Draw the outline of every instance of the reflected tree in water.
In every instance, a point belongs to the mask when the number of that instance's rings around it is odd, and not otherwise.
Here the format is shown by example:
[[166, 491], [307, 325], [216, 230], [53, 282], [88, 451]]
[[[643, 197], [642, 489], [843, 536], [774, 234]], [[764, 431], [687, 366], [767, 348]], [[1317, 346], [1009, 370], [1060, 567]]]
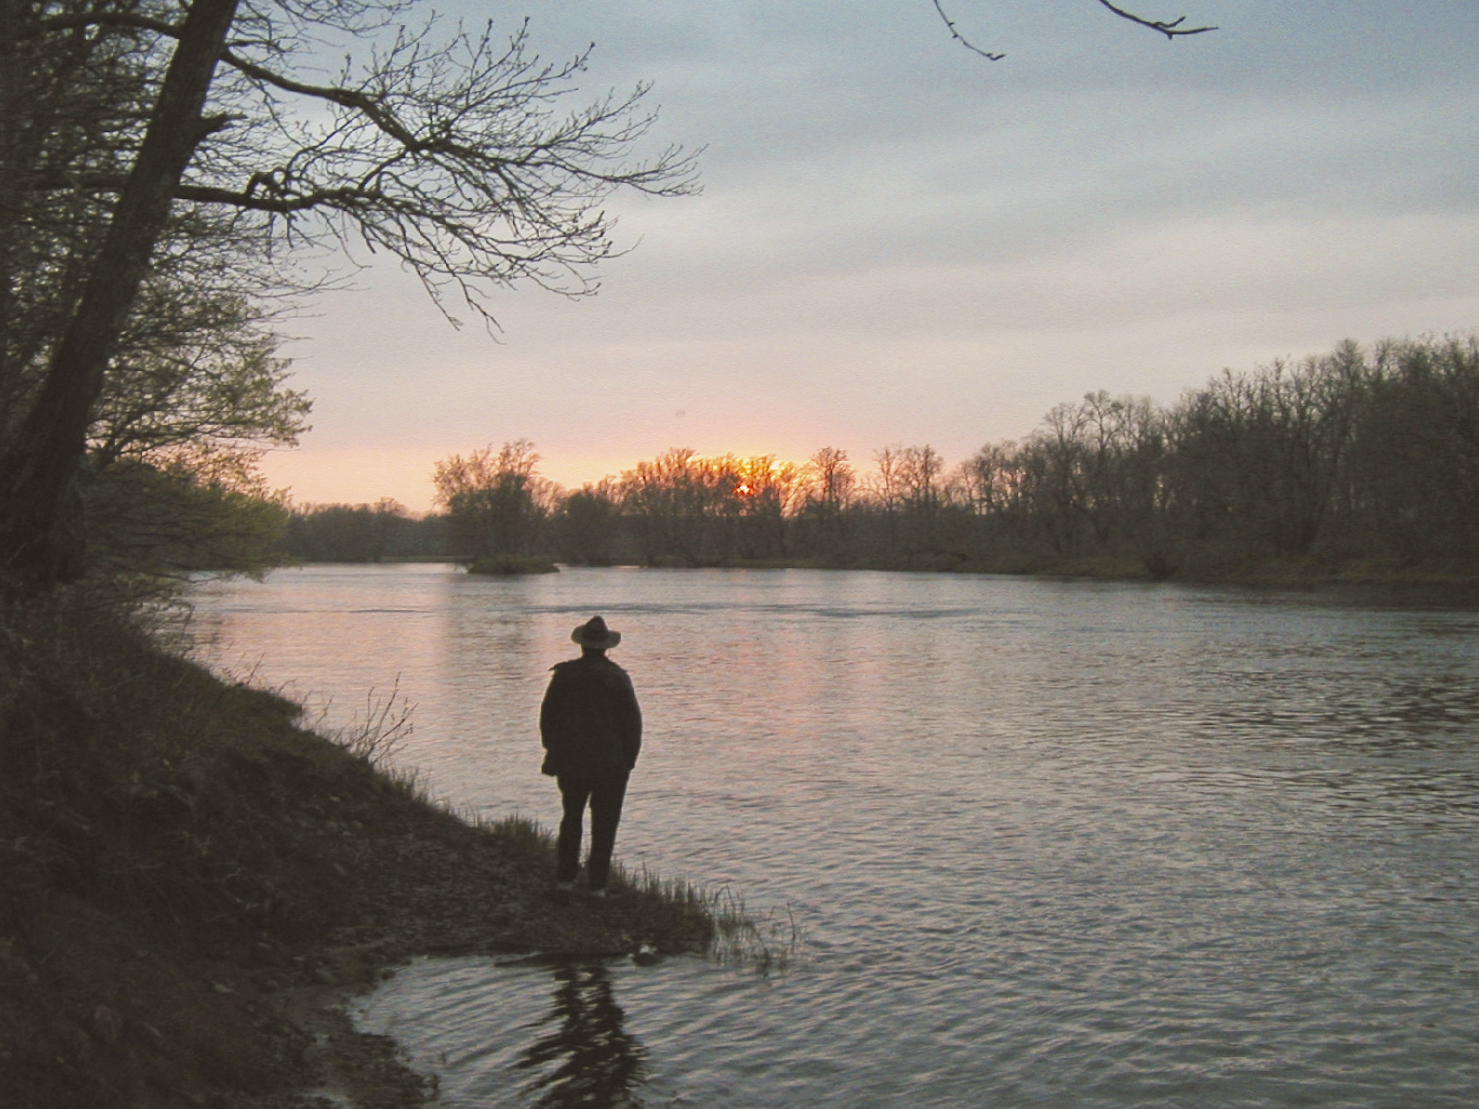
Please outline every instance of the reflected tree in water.
[[624, 1012], [614, 999], [609, 972], [604, 965], [566, 965], [556, 969], [552, 1012], [538, 1025], [549, 1030], [533, 1043], [515, 1067], [522, 1069], [542, 1069], [545, 1073], [525, 1087], [525, 1092], [540, 1095], [534, 1104], [541, 1109], [635, 1109], [643, 1104], [634, 1092], [645, 1082], [645, 1049], [637, 1038], [624, 1031]]

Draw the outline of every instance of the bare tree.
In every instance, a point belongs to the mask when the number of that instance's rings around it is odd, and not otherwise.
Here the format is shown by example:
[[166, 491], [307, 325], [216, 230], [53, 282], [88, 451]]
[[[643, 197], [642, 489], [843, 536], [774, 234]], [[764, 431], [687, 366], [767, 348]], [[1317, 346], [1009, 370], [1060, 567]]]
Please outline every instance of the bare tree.
[[1021, 477], [1017, 443], [1010, 441], [985, 445], [973, 456], [961, 464], [960, 484], [964, 487], [967, 504], [973, 515], [986, 517], [1003, 515], [1015, 509], [1021, 492]]
[[811, 456], [805, 468], [808, 503], [821, 518], [828, 519], [837, 517], [851, 504], [857, 485], [857, 476], [854, 467], [849, 463], [846, 451], [832, 447], [822, 447]]
[[867, 479], [868, 490], [876, 507], [888, 516], [902, 508], [905, 487], [902, 473], [904, 448], [900, 443], [877, 449], [874, 453], [876, 472]]
[[941, 479], [945, 470], [944, 460], [930, 445], [920, 447], [908, 446], [899, 453], [898, 470], [910, 511], [918, 516], [925, 517], [932, 516], [939, 508], [945, 493]]
[[[531, 55], [522, 27], [506, 40], [457, 30], [441, 42], [436, 28], [401, 29], [359, 69], [347, 66], [337, 82], [317, 85], [294, 74], [295, 55], [317, 30], [364, 36], [391, 24], [399, 11], [393, 0], [282, 0], [190, 0], [179, 20], [169, 5], [118, 0], [56, 8], [42, 0], [8, 0], [0, 57], [41, 56], [63, 43], [90, 57], [121, 57], [149, 108], [111, 158], [74, 159], [78, 173], [48, 174], [46, 142], [6, 142], [3, 193], [22, 180], [26, 188], [84, 195], [109, 210], [99, 246], [89, 254], [80, 293], [66, 312], [33, 398], [0, 452], [0, 570], [12, 589], [38, 590], [81, 573], [80, 528], [68, 508], [92, 417], [115, 349], [177, 203], [220, 206], [237, 213], [233, 228], [260, 253], [311, 243], [354, 241], [390, 253], [419, 275], [445, 313], [448, 290], [486, 319], [491, 288], [529, 282], [575, 296], [593, 291], [587, 268], [612, 253], [612, 221], [601, 203], [616, 188], [671, 196], [693, 190], [692, 161], [675, 148], [635, 163], [627, 158], [654, 118], [642, 108], [646, 87], [562, 112], [586, 58], [550, 65]], [[1, 284], [13, 283], [23, 252], [0, 249]]]

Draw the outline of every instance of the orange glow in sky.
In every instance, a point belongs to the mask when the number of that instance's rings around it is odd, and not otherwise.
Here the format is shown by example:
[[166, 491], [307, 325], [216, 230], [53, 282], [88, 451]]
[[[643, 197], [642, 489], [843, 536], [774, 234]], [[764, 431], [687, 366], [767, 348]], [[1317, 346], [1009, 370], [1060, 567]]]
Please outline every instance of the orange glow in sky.
[[[436, 462], [457, 453], [467, 453], [484, 444], [443, 449], [427, 448], [314, 448], [310, 442], [303, 448], [267, 452], [260, 466], [270, 488], [288, 491], [294, 505], [373, 504], [384, 498], [395, 500], [417, 515], [432, 511], [435, 493], [431, 477]], [[634, 468], [642, 457], [614, 458], [598, 456], [555, 457], [544, 454], [538, 467], [539, 474], [571, 491]], [[751, 483], [743, 480], [733, 491], [740, 496], [754, 496], [756, 491]], [[861, 470], [870, 464], [871, 454], [862, 451], [852, 457]], [[643, 457], [651, 459], [662, 452], [655, 449]], [[789, 464], [782, 458], [774, 466], [783, 467]]]

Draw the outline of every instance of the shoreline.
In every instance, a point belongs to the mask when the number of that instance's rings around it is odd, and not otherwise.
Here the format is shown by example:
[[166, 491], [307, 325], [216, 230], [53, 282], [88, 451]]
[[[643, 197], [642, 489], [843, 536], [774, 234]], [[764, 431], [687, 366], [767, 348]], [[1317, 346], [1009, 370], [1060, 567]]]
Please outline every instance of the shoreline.
[[7, 615], [0, 623], [0, 725], [10, 725], [0, 738], [0, 1088], [16, 1109], [207, 1106], [223, 1109], [306, 1109], [333, 1101], [366, 1109], [411, 1109], [425, 1104], [435, 1083], [406, 1069], [389, 1039], [355, 1032], [342, 1006], [415, 955], [540, 954], [547, 958], [614, 958], [704, 951], [725, 925], [711, 900], [688, 887], [614, 873], [609, 899], [556, 897], [551, 838], [524, 820], [472, 825], [422, 796], [410, 777], [381, 772], [365, 755], [298, 727], [299, 707], [271, 693], [226, 683], [132, 631], [66, 618], [60, 631]]

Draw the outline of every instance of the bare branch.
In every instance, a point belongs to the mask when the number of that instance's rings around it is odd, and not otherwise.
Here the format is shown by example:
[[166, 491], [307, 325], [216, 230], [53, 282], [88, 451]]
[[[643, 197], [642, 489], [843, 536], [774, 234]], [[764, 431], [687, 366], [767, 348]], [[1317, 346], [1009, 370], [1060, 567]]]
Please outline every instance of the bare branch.
[[[1097, 0], [1103, 7], [1121, 18], [1164, 35], [1170, 39], [1218, 30], [1216, 26], [1183, 27], [1186, 16], [1167, 21], [1148, 19], [1119, 7], [1107, 0]], [[977, 46], [962, 35], [956, 23], [946, 12], [940, 0], [932, 0], [935, 10], [954, 40], [970, 51], [990, 61], [998, 61], [1006, 56], [1002, 53], [989, 52]]]
[[316, 86], [293, 80], [228, 52], [222, 57], [224, 61], [249, 77], [287, 92], [327, 101], [362, 113], [390, 137], [410, 147], [419, 145], [417, 139], [403, 127], [371, 97], [355, 90], [333, 86]]
[[939, 16], [949, 31], [953, 39], [969, 50], [990, 61], [1003, 60], [1005, 54], [988, 52], [978, 47], [964, 37], [959, 31], [954, 21], [948, 16], [939, 0], [933, 0], [934, 6]]
[[[616, 253], [610, 238], [614, 222], [602, 203], [614, 190], [629, 189], [660, 197], [695, 192], [693, 155], [671, 146], [642, 161], [627, 161], [628, 151], [647, 133], [655, 116], [643, 106], [647, 87], [561, 111], [587, 61], [584, 53], [562, 64], [547, 64], [527, 51], [527, 32], [522, 28], [500, 44], [489, 27], [478, 36], [458, 32], [448, 43], [431, 43], [422, 32], [403, 32], [377, 56], [363, 77], [347, 73], [331, 83], [308, 83], [230, 52], [222, 59], [253, 86], [261, 100], [237, 157], [229, 144], [216, 148], [220, 157], [176, 190], [175, 197], [292, 219], [314, 211], [331, 221], [325, 225], [289, 224], [287, 232], [312, 240], [324, 230], [341, 241], [355, 237], [372, 251], [388, 251], [419, 276], [439, 307], [448, 289], [488, 322], [486, 290], [525, 280], [568, 295], [587, 295], [597, 286], [581, 273]], [[330, 110], [309, 115], [278, 110], [277, 97], [318, 100]]]
[[132, 12], [114, 11], [87, 11], [50, 16], [37, 21], [17, 33], [17, 39], [36, 38], [62, 30], [73, 30], [91, 27], [104, 27], [142, 30], [173, 38], [180, 38], [181, 26]]
[[1194, 35], [1217, 30], [1216, 26], [1181, 27], [1186, 17], [1182, 16], [1170, 21], [1150, 20], [1120, 8], [1106, 0], [1097, 0], [1101, 5], [1114, 14], [1133, 23], [1164, 34], [1169, 40], [1176, 37]]
[[250, 191], [238, 191], [208, 186], [182, 185], [174, 190], [174, 198], [201, 203], [223, 204], [240, 209], [282, 215], [289, 215], [329, 206], [346, 210], [360, 204], [385, 202], [387, 198], [365, 190], [346, 188], [299, 193], [291, 197], [265, 195]]

